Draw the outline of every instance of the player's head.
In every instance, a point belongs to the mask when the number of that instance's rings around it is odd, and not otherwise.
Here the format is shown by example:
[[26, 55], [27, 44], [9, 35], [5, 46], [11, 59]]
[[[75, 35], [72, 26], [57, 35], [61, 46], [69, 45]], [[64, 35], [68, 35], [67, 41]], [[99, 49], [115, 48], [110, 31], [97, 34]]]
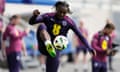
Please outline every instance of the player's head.
[[10, 23], [12, 24], [16, 24], [15, 25], [20, 23], [20, 18], [22, 18], [18, 15], [13, 15], [10, 19]]
[[56, 2], [57, 3], [53, 6], [56, 8], [56, 14], [57, 18], [61, 18], [60, 19], [64, 18], [64, 17], [67, 13], [71, 13], [69, 6], [69, 4], [63, 1], [60, 1]]
[[84, 22], [82, 21], [80, 21], [80, 27], [82, 28], [84, 26]]
[[104, 28], [104, 33], [108, 35], [110, 35], [115, 29], [115, 28], [114, 24], [110, 23], [107, 23]]

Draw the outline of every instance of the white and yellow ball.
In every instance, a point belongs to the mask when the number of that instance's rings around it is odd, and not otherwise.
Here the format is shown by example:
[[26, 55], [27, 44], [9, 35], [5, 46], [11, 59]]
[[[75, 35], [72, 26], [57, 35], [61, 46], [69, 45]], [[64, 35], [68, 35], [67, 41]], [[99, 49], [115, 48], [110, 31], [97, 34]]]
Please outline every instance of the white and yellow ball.
[[67, 37], [63, 36], [64, 35], [60, 35], [55, 38], [53, 43], [55, 48], [59, 50], [65, 50], [63, 49], [67, 48], [68, 44], [68, 40]]

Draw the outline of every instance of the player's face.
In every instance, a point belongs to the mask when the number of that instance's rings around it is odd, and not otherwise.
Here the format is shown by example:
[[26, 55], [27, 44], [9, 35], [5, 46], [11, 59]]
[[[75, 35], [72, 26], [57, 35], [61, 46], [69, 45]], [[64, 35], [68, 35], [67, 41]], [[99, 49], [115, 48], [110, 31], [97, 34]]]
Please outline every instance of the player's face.
[[80, 24], [81, 29], [84, 25], [82, 21], [81, 20]]
[[63, 6], [60, 6], [56, 9], [57, 13], [56, 11], [57, 16], [59, 19], [63, 19], [64, 17], [68, 12], [68, 8]]
[[13, 19], [12, 22], [12, 23], [16, 25], [19, 24], [20, 24], [20, 18], [15, 18], [17, 19]]
[[106, 34], [110, 35], [113, 31], [113, 29], [106, 29]]

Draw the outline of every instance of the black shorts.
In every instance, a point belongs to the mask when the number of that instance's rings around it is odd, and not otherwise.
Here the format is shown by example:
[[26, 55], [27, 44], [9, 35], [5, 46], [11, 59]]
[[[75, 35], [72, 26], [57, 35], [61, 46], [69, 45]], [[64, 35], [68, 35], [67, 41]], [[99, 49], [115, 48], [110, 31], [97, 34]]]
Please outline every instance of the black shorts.
[[77, 46], [76, 51], [77, 54], [81, 52], [81, 51], [86, 55], [87, 54], [87, 50], [85, 46]]

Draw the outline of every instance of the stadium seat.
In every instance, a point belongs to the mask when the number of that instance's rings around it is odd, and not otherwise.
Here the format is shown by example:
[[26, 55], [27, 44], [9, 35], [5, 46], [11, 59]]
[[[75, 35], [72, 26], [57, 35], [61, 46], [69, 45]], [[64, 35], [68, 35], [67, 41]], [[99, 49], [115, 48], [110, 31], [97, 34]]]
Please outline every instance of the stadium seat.
[[38, 4], [47, 5], [51, 5], [56, 4], [54, 3], [58, 0], [32, 0], [33, 5], [34, 4]]
[[22, 3], [23, 0], [5, 0], [9, 3]]

